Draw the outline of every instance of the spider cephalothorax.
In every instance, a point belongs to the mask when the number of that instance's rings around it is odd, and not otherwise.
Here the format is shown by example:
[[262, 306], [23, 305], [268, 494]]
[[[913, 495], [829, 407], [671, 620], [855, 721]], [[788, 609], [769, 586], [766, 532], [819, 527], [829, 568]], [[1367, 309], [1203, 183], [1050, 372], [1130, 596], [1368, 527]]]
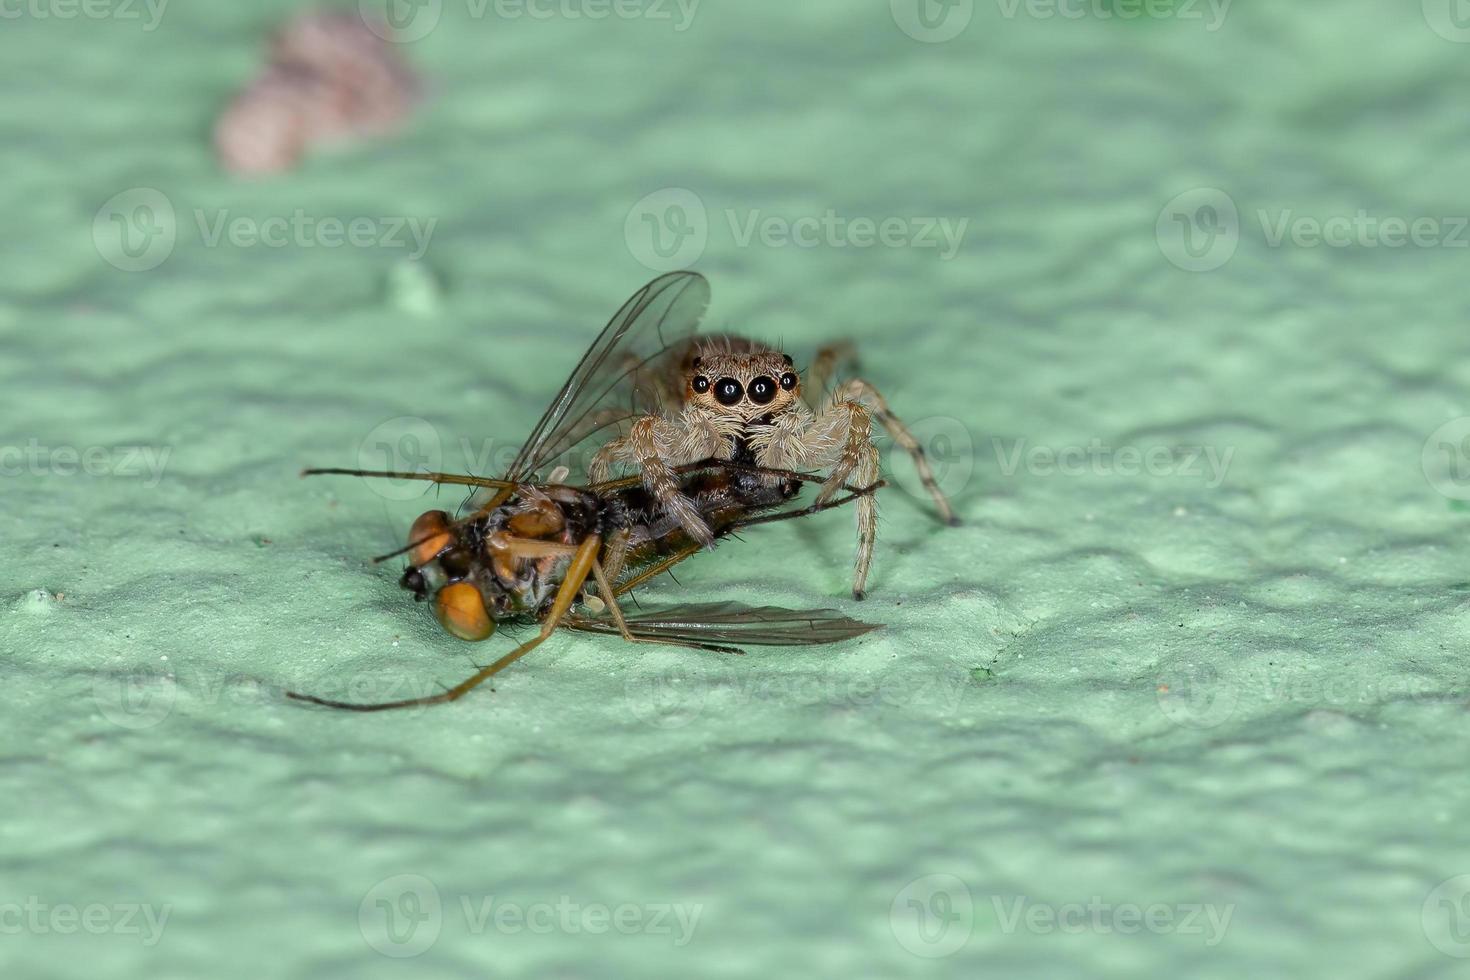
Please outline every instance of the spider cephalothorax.
[[[636, 465], [648, 490], [693, 539], [710, 545], [714, 538], [693, 504], [680, 493], [672, 468], [714, 457], [763, 467], [828, 473], [816, 502], [828, 501], [849, 480], [866, 487], [879, 479], [879, 456], [871, 434], [875, 418], [911, 456], [944, 521], [957, 523], [950, 505], [935, 482], [921, 446], [889, 409], [879, 392], [862, 379], [847, 380], [818, 402], [810, 394], [822, 392], [831, 373], [852, 352], [848, 344], [824, 348], [815, 360], [806, 390], [789, 354], [755, 341], [729, 336], [700, 339], [671, 361], [670, 374], [660, 386], [671, 397], [662, 414], [637, 417], [626, 435], [608, 442], [593, 458], [589, 473], [594, 482], [609, 479], [614, 464]], [[876, 503], [871, 494], [857, 503], [859, 540], [853, 593], [863, 598], [876, 532]]]
[[801, 398], [801, 382], [790, 356], [756, 343], [735, 338], [721, 338], [696, 347], [683, 368], [683, 397], [685, 406], [697, 406], [715, 415], [725, 415], [746, 422], [783, 413]]

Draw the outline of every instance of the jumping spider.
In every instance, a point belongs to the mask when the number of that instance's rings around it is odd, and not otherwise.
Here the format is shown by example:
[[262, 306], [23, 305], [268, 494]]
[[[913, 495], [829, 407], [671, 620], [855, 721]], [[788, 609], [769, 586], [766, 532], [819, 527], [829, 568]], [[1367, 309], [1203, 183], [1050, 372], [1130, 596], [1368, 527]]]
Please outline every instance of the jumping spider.
[[[681, 354], [670, 357], [670, 375], [657, 381], [665, 397], [666, 414], [637, 416], [627, 434], [602, 446], [589, 465], [589, 476], [597, 483], [611, 478], [614, 464], [637, 466], [647, 489], [694, 540], [709, 546], [714, 538], [693, 503], [681, 493], [672, 467], [716, 457], [769, 468], [828, 473], [816, 503], [828, 502], [850, 479], [857, 487], [870, 485], [879, 479], [879, 454], [872, 440], [872, 422], [875, 418], [912, 458], [916, 471], [946, 524], [960, 523], [935, 480], [923, 449], [870, 383], [854, 377], [820, 398], [834, 369], [852, 355], [848, 344], [823, 347], [812, 365], [808, 396], [791, 357], [765, 344], [737, 337], [721, 336], [692, 340]], [[856, 512], [858, 539], [853, 596], [863, 599], [876, 535], [876, 500], [871, 494], [859, 500]]]

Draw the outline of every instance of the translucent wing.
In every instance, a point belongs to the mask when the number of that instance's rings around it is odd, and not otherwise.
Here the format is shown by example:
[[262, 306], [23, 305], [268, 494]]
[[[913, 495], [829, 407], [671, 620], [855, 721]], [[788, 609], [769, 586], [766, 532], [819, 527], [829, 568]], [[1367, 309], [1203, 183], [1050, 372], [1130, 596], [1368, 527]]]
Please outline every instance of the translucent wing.
[[[660, 409], [663, 356], [694, 333], [711, 299], [707, 279], [693, 271], [667, 273], [644, 286], [627, 301], [598, 336], [542, 416], [506, 474], [506, 480], [527, 480], [554, 464], [584, 440], [598, 432], [610, 430], [633, 415], [656, 412]], [[585, 465], [571, 467], [576, 471], [585, 471]]]
[[[880, 628], [882, 624], [872, 624], [854, 620], [834, 610], [792, 610], [770, 606], [753, 607], [733, 602], [709, 604], [685, 604], [624, 615], [632, 635], [673, 643], [792, 646], [834, 643], [853, 638]], [[578, 630], [616, 635], [620, 632], [609, 617], [578, 617], [563, 619], [563, 625]]]

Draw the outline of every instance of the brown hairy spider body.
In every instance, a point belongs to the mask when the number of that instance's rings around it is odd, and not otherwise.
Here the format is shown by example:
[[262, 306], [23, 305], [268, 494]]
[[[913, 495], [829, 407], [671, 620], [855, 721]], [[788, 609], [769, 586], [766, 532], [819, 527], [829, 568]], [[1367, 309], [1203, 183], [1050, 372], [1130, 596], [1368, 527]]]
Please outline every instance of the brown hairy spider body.
[[[828, 473], [816, 499], [819, 504], [830, 500], [849, 480], [866, 487], [879, 479], [879, 454], [871, 435], [875, 419], [912, 458], [917, 472], [945, 523], [959, 523], [935, 481], [923, 449], [870, 383], [854, 377], [821, 396], [836, 366], [852, 358], [850, 344], [823, 347], [813, 364], [809, 386], [805, 388], [790, 356], [761, 342], [730, 336], [693, 338], [669, 360], [669, 373], [656, 381], [664, 397], [665, 413], [636, 417], [627, 434], [604, 445], [593, 458], [588, 473], [595, 482], [609, 479], [615, 464], [637, 467], [648, 490], [693, 539], [709, 546], [715, 538], [692, 502], [680, 492], [675, 467], [712, 458], [774, 469]], [[863, 599], [876, 536], [877, 514], [874, 494], [857, 501], [858, 542], [852, 595]]]

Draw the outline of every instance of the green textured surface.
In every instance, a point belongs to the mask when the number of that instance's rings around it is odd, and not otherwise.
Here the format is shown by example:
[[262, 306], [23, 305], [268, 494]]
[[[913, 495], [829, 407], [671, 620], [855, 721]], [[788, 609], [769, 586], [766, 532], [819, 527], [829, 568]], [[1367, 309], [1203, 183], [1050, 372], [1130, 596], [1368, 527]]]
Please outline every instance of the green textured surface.
[[[289, 4], [175, 3], [149, 31], [146, 7], [63, 20], [60, 0], [39, 1], [0, 22], [5, 237], [0, 246], [0, 444], [5, 450], [0, 631], [6, 719], [0, 741], [0, 973], [7, 977], [610, 976], [1463, 976], [1467, 943], [1465, 605], [1470, 584], [1460, 427], [1430, 435], [1469, 411], [1465, 306], [1468, 47], [1437, 2], [1235, 3], [1216, 31], [1205, 4], [1135, 21], [1100, 0], [1079, 19], [984, 1], [953, 40], [919, 42], [882, 2], [701, 3], [692, 19], [505, 16], [518, 9], [446, 1], [438, 26], [408, 48], [434, 95], [407, 135], [384, 146], [318, 157], [292, 175], [246, 184], [218, 174], [207, 149], [212, 114], [258, 64], [260, 40]], [[428, 712], [353, 717], [283, 703], [281, 687], [369, 694], [459, 678], [468, 658], [364, 558], [395, 544], [423, 503], [351, 481], [298, 482], [302, 464], [355, 465], [362, 443], [418, 417], [457, 469], [461, 443], [514, 446], [593, 331], [650, 272], [644, 212], [676, 223], [699, 218], [669, 187], [693, 191], [709, 222], [697, 266], [714, 282], [712, 323], [783, 341], [800, 356], [831, 335], [858, 339], [869, 376], [953, 463], [946, 478], [968, 526], [946, 531], [901, 490], [888, 493], [871, 601], [852, 610], [890, 628], [847, 646], [722, 659], [560, 636], [484, 693]], [[702, 556], [653, 596], [848, 607], [849, 516], [829, 515]], [[402, 267], [406, 248], [207, 245], [195, 216], [288, 217], [435, 220], [422, 268]], [[822, 217], [968, 219], [960, 248], [743, 245], [728, 219]], [[176, 247], [156, 269], [122, 271], [105, 201], [140, 187], [161, 192], [175, 211]], [[1358, 213], [1436, 223], [1438, 244], [1271, 244], [1280, 215], [1320, 220]], [[1205, 243], [1225, 200], [1196, 188], [1226, 191], [1241, 225], [1191, 273], [1169, 201]], [[1220, 479], [1185, 457], [1138, 474], [1127, 455], [1198, 446], [1230, 461]], [[1123, 451], [1060, 473], [1045, 453], [1095, 445]], [[159, 480], [137, 473], [119, 446], [168, 452]], [[89, 457], [112, 475], [68, 473], [67, 447]], [[107, 208], [136, 219], [136, 194]]]

